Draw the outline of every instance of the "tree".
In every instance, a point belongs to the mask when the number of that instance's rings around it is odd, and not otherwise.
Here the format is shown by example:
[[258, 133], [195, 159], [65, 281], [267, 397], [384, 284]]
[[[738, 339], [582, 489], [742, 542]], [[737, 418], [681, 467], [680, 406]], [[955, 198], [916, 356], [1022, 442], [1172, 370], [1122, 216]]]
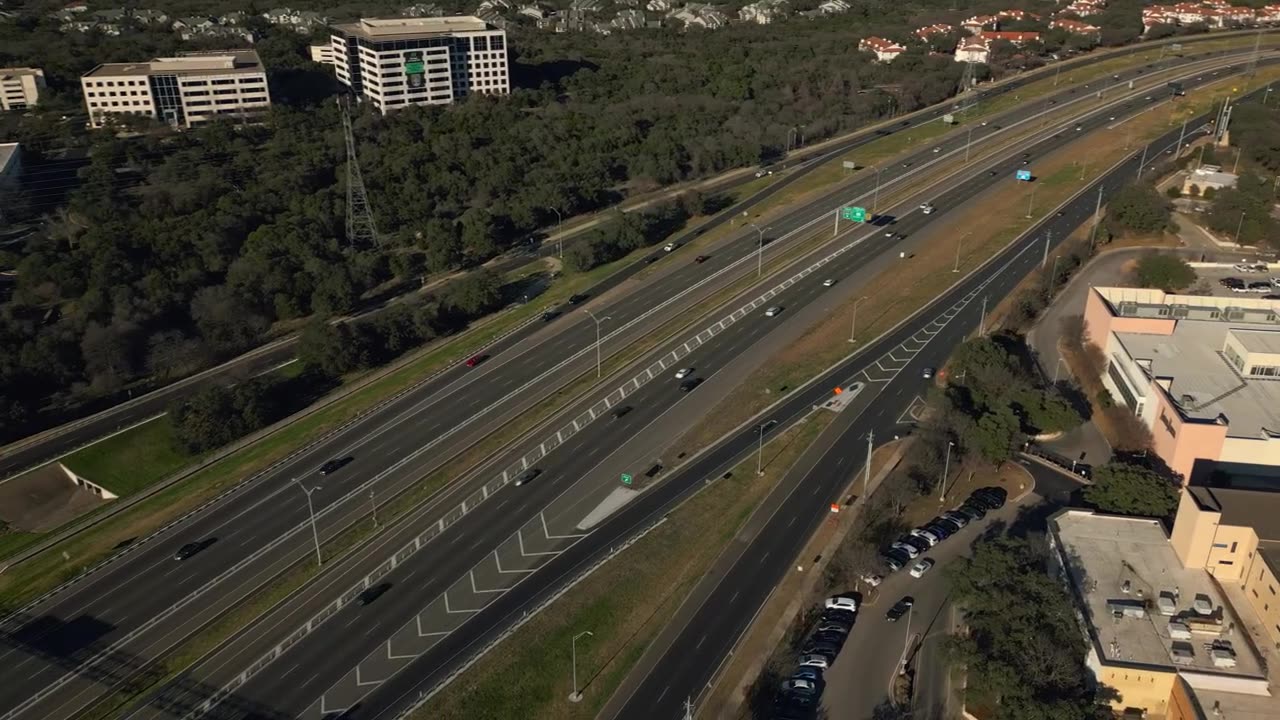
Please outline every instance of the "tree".
[[1186, 261], [1174, 255], [1156, 253], [1143, 256], [1138, 262], [1134, 272], [1135, 280], [1141, 287], [1154, 288], [1170, 292], [1181, 290], [1191, 286], [1196, 280], [1196, 273]]
[[1168, 479], [1149, 469], [1140, 466], [1119, 462], [1112, 462], [1093, 470], [1093, 484], [1084, 489], [1084, 499], [1104, 512], [1128, 515], [1159, 517], [1169, 517], [1176, 508], [1178, 500], [1176, 485]]
[[488, 270], [480, 270], [469, 273], [448, 285], [442, 294], [442, 303], [469, 319], [477, 317], [496, 308], [502, 300], [500, 276]]
[[1166, 200], [1150, 184], [1134, 183], [1121, 188], [1108, 202], [1108, 217], [1112, 225], [1122, 230], [1144, 233], [1160, 232], [1167, 226], [1170, 219], [1170, 211]]
[[1063, 398], [1057, 392], [1030, 388], [1018, 394], [1015, 401], [1028, 430], [1033, 433], [1063, 432], [1079, 426], [1083, 420], [1078, 412]]
[[998, 465], [1008, 460], [1012, 455], [1014, 446], [1019, 434], [1019, 422], [1017, 417], [1009, 407], [1005, 406], [985, 413], [976, 423], [970, 445], [988, 462]]
[[299, 335], [297, 346], [297, 356], [304, 368], [320, 372], [329, 377], [339, 377], [364, 365], [364, 349], [359, 342], [356, 334], [347, 323], [332, 324], [318, 320], [307, 325]]

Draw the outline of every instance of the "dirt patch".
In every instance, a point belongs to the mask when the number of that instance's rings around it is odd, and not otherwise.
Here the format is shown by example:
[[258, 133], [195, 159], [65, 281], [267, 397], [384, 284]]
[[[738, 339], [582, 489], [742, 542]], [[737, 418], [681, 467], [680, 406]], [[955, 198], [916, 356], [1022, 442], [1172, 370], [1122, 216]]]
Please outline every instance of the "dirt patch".
[[30, 532], [45, 532], [72, 520], [108, 502], [76, 485], [57, 464], [50, 464], [0, 484], [0, 520], [15, 530]]

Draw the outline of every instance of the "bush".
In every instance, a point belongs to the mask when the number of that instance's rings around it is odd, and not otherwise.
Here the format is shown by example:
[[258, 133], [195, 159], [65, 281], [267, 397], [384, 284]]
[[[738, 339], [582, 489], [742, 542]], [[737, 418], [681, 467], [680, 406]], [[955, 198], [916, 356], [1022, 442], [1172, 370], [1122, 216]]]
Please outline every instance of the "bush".
[[1181, 290], [1193, 285], [1197, 277], [1195, 272], [1186, 261], [1176, 256], [1165, 254], [1149, 254], [1139, 260], [1134, 272], [1136, 282], [1142, 287], [1159, 289], [1168, 292]]

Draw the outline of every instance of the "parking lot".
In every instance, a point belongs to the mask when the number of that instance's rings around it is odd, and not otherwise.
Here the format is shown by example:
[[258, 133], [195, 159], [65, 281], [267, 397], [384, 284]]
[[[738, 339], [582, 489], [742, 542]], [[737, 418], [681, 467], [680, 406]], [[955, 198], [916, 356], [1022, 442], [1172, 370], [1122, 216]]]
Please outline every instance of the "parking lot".
[[1280, 299], [1280, 269], [1269, 269], [1264, 265], [1242, 263], [1233, 267], [1199, 267], [1195, 268], [1198, 277], [1209, 290], [1212, 296], [1221, 297], [1251, 297], [1267, 299]]

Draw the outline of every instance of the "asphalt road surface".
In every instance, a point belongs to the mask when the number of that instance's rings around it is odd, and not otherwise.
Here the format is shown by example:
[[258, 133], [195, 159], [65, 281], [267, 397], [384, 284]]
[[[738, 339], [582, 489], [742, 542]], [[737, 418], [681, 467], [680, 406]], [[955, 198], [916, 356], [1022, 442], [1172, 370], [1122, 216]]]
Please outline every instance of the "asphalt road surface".
[[[535, 380], [573, 351], [589, 349], [595, 333], [590, 324], [560, 321], [493, 353], [493, 358], [473, 370], [452, 369], [351, 427], [323, 441], [153, 542], [148, 542], [44, 604], [6, 623], [4, 660], [9, 675], [20, 681], [0, 687], [0, 708], [29, 710], [33, 717], [58, 717], [127, 678], [142, 662], [256, 587], [248, 582], [266, 570], [310, 553], [305, 499], [290, 479], [306, 477], [308, 486], [320, 486], [312, 496], [323, 533], [364, 514], [365, 490], [350, 491], [363, 480], [377, 478], [379, 496], [408, 485], [436, 463], [445, 448], [438, 443]], [[505, 523], [491, 522], [490, 510], [455, 528], [474, 542], [472, 554], [458, 553], [433, 569], [436, 583], [451, 582], [515, 531], [510, 525], [550, 501], [555, 482], [545, 481], [521, 504], [524, 510]], [[728, 245], [702, 266], [672, 256], [678, 268], [656, 278], [646, 292], [661, 298], [672, 296], [716, 270], [752, 254], [754, 242]], [[322, 671], [310, 685], [283, 677], [290, 697], [272, 691], [270, 673], [263, 675], [266, 707], [289, 706], [314, 698], [340, 668], [331, 652]], [[722, 334], [727, 342], [707, 345], [704, 367], [713, 368], [736, 352], [734, 341], [748, 345], [767, 331], [767, 324], [745, 322]], [[631, 433], [657, 416], [643, 411], [652, 394], [679, 392], [657, 382], [635, 399], [637, 412], [615, 424], [619, 433]], [[770, 237], [780, 237], [829, 212], [831, 206], [814, 202], [770, 228]], [[394, 593], [379, 603], [380, 629], [366, 631], [366, 637], [387, 636], [412, 613], [409, 607], [391, 613]], [[598, 309], [609, 314], [615, 327], [624, 326], [651, 306], [623, 301]], [[831, 270], [848, 272], [866, 263], [868, 248], [859, 248], [834, 261]], [[180, 601], [216, 575], [221, 578], [187, 613], [172, 612]], [[316, 477], [316, 469], [325, 459], [350, 456], [353, 462], [330, 479]], [[171, 559], [175, 548], [187, 541], [213, 541], [197, 556], [179, 563]], [[811, 282], [789, 289], [787, 303], [803, 303], [822, 292]], [[39, 689], [57, 687], [61, 677], [69, 684], [39, 704], [22, 707]], [[476, 427], [481, 433], [519, 412], [519, 404], [491, 414], [488, 425]], [[289, 538], [239, 571], [236, 567], [285, 534]], [[545, 471], [573, 479], [590, 467], [572, 466]], [[964, 196], [943, 193], [932, 199], [940, 209], [963, 200]], [[1001, 120], [1005, 124], [1043, 109], [1022, 108]], [[899, 222], [898, 232], [910, 232], [919, 215]], [[952, 138], [944, 146], [953, 151], [964, 141]], [[974, 192], [973, 183], [952, 193]], [[734, 349], [721, 357], [715, 347]], [[922, 151], [917, 168], [930, 158]], [[645, 500], [664, 495], [654, 491]]]
[[[251, 352], [219, 369], [151, 392], [138, 398], [66, 424], [45, 439], [0, 453], [0, 479], [61, 456], [115, 431], [163, 413], [172, 402], [213, 384], [226, 385], [244, 377], [250, 377], [293, 358], [293, 341], [288, 341]], [[800, 163], [783, 178], [741, 205], [739, 210], [751, 207], [797, 179], [829, 157], [846, 152], [880, 137], [880, 133], [869, 131], [857, 135], [820, 156]], [[988, 97], [1006, 94], [1046, 76], [1056, 69], [1051, 68], [1032, 72], [985, 92]], [[949, 110], [950, 102], [914, 115], [903, 121], [903, 129], [937, 120]], [[1149, 49], [1141, 44], [1122, 51], [1076, 64], [1075, 68]], [[503, 261], [498, 269], [503, 270], [528, 262], [529, 256], [516, 256]], [[597, 294], [625, 278], [634, 268], [592, 290]], [[536, 249], [535, 255], [545, 256], [553, 252], [552, 243]], [[1173, 57], [1161, 62], [1160, 67], [1186, 62], [1184, 58]], [[1196, 41], [1211, 37], [1183, 39], [1184, 46], [1193, 49]], [[727, 213], [709, 225], [708, 229], [732, 216]], [[376, 307], [365, 312], [376, 312]]]
[[[547, 594], [568, 571], [639, 529], [705, 478], [718, 476], [756, 442], [748, 431], [725, 442], [662, 485], [647, 492], [589, 534], [573, 533], [585, 506], [570, 500], [581, 488], [597, 494], [609, 478], [578, 486], [597, 462], [571, 443], [542, 463], [546, 482], [536, 482], [506, 502], [519, 505], [482, 509], [438, 540], [449, 548], [448, 558], [435, 553], [404, 563], [387, 579], [392, 589], [376, 601], [376, 611], [349, 606], [240, 689], [223, 716], [244, 717], [266, 707], [264, 716], [312, 716], [346, 710], [346, 717], [383, 717], [432, 684], [469, 648], [476, 647], [510, 621], [512, 613]], [[912, 395], [922, 386], [918, 367], [938, 364], [977, 322], [979, 293], [995, 301], [1041, 260], [1042, 230], [1049, 229], [1058, 239], [1092, 215], [1092, 193], [1037, 228], [1026, 241], [940, 299], [922, 319], [889, 336], [815, 386], [823, 396], [831, 384], [859, 377], [871, 389], [858, 402]], [[630, 717], [676, 716], [678, 703], [700, 686], [744, 618], [735, 610], [692, 623], [709, 638], [696, 653], [687, 644], [674, 647], [661, 673], [635, 695], [646, 702], [622, 713]], [[770, 585], [758, 581], [784, 568], [813, 523], [794, 523], [785, 528], [769, 528], [760, 537], [769, 546], [747, 556], [768, 558], [742, 583], [722, 583], [743, 608], [756, 608]], [[637, 409], [592, 437], [592, 444], [607, 446], [643, 429], [683, 399], [672, 383], [654, 383], [628, 401]], [[768, 331], [771, 322], [758, 316], [734, 326], [701, 349], [691, 363], [708, 370], [726, 362]], [[867, 244], [849, 252], [789, 291], [786, 302], [791, 308], [822, 294], [821, 276], [850, 274], [887, 246]], [[453, 627], [435, 623], [431, 642], [397, 651], [387, 643], [414, 622], [447, 623], [452, 615]], [[532, 567], [509, 566], [526, 553], [503, 554], [530, 535], [538, 542], [550, 542], [547, 559]], [[907, 365], [884, 377], [865, 364], [907, 344], [919, 347]], [[884, 414], [893, 404], [877, 402], [874, 416], [859, 419], [847, 437], [865, 437], [867, 430], [888, 431], [898, 413]], [[964, 183], [933, 198], [934, 204], [945, 211], [985, 188], [979, 183]], [[806, 412], [817, 398], [813, 393], [799, 393], [771, 414], [785, 423]], [[835, 488], [822, 487], [836, 480], [819, 479], [811, 495], [818, 501], [817, 522]], [[505, 571], [529, 574], [515, 586], [485, 585]], [[1112, 191], [1136, 170], [1136, 158], [1106, 181]], [[909, 233], [925, 220], [916, 213], [900, 219], [895, 231]], [[998, 176], [1010, 175], [1018, 165], [1003, 161]], [[815, 475], [834, 479], [840, 475], [823, 466]], [[1057, 144], [1052, 141], [1032, 152], [1033, 158]], [[451, 607], [486, 593], [471, 606]], [[799, 516], [810, 517], [807, 504], [800, 503]], [[486, 576], [481, 564], [494, 557]], [[653, 698], [670, 711], [654, 710]], [[352, 669], [351, 657], [366, 659]], [[407, 586], [414, 591], [396, 593], [395, 588]], [[1109, 122], [1103, 117], [1085, 128]]]

